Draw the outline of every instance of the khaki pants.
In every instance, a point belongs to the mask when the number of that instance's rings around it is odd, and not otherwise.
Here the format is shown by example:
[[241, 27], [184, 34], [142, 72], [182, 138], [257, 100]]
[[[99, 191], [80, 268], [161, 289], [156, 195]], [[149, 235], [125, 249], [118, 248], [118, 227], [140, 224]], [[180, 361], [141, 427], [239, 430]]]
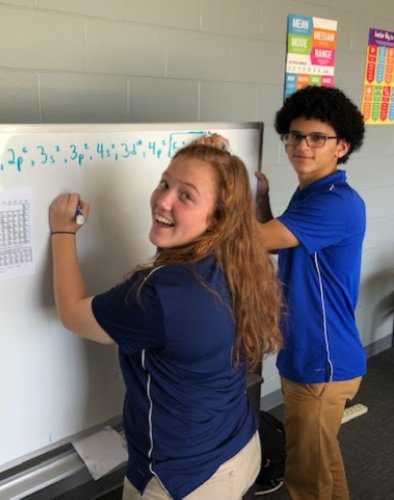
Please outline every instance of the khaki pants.
[[[191, 493], [185, 497], [185, 500], [241, 500], [242, 497], [253, 484], [260, 470], [261, 458], [260, 440], [257, 432], [246, 446], [235, 456], [221, 465], [212, 477]], [[124, 487], [122, 500], [170, 500], [171, 497], [157, 478], [153, 477], [146, 486], [143, 495], [125, 478], [124, 483]]]
[[287, 453], [285, 477], [285, 484], [292, 500], [349, 500], [349, 495], [343, 461], [337, 438], [346, 402], [355, 396], [361, 383], [361, 377], [346, 381], [312, 384], [303, 384], [295, 383], [282, 377], [281, 379], [284, 401], [284, 422], [286, 434], [286, 443]]

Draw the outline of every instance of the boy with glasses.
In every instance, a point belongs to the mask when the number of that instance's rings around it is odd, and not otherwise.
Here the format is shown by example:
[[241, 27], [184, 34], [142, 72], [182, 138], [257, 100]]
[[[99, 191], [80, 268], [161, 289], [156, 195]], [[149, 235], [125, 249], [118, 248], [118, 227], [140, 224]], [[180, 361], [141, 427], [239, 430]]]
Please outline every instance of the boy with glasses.
[[261, 231], [267, 250], [279, 252], [278, 267], [287, 309], [282, 322], [284, 345], [278, 356], [277, 365], [281, 378], [284, 403], [284, 420], [287, 444], [285, 483], [292, 500], [347, 500], [349, 496], [343, 462], [337, 438], [346, 402], [355, 396], [366, 368], [366, 358], [355, 321], [355, 309], [359, 290], [362, 244], [365, 231], [365, 208], [363, 200], [347, 182], [345, 171], [338, 169], [362, 143], [364, 135], [364, 123], [360, 110], [337, 88], [307, 87], [290, 96], [276, 115], [275, 127], [283, 142], [289, 159], [297, 175], [299, 184], [285, 212], [277, 218], [273, 218], [269, 202], [269, 185], [265, 176], [259, 173], [258, 209]]

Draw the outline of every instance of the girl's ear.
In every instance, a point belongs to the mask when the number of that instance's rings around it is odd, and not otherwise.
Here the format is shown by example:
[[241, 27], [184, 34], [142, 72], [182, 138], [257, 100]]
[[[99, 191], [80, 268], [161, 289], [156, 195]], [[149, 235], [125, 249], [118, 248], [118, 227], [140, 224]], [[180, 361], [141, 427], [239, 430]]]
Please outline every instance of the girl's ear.
[[218, 221], [218, 217], [217, 208], [210, 216], [208, 221], [208, 225], [207, 230], [210, 231], [214, 229], [217, 225]]
[[207, 230], [210, 231], [214, 229], [217, 224], [217, 221], [215, 217], [213, 216], [211, 216], [210, 221], [209, 219]]
[[337, 152], [336, 156], [339, 158], [341, 158], [347, 154], [350, 148], [350, 144], [345, 140], [344, 139], [340, 139], [337, 146]]

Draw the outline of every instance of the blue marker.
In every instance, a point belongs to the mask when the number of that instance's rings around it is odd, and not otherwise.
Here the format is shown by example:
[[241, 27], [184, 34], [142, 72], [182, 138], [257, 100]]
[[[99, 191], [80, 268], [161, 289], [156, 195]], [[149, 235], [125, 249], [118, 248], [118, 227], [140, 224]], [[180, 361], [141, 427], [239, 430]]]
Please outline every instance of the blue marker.
[[78, 225], [80, 225], [84, 224], [85, 220], [82, 210], [78, 205], [77, 207], [75, 217], [75, 219]]

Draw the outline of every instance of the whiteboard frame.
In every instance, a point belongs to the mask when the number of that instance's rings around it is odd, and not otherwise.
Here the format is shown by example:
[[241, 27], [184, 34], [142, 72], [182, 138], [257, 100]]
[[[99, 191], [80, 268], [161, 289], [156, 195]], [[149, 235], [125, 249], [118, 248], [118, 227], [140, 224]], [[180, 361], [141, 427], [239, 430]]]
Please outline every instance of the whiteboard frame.
[[101, 124], [93, 123], [69, 124], [65, 123], [41, 124], [0, 124], [0, 132], [5, 133], [26, 133], [61, 132], [96, 132], [125, 132], [129, 130], [138, 131], [155, 131], [179, 129], [179, 130], [196, 129], [196, 127], [202, 130], [208, 130], [212, 131], [226, 129], [260, 129], [263, 134], [264, 123], [260, 121], [252, 122], [202, 122], [196, 121], [194, 122], [167, 122], [145, 123], [112, 123], [108, 124], [104, 123]]

